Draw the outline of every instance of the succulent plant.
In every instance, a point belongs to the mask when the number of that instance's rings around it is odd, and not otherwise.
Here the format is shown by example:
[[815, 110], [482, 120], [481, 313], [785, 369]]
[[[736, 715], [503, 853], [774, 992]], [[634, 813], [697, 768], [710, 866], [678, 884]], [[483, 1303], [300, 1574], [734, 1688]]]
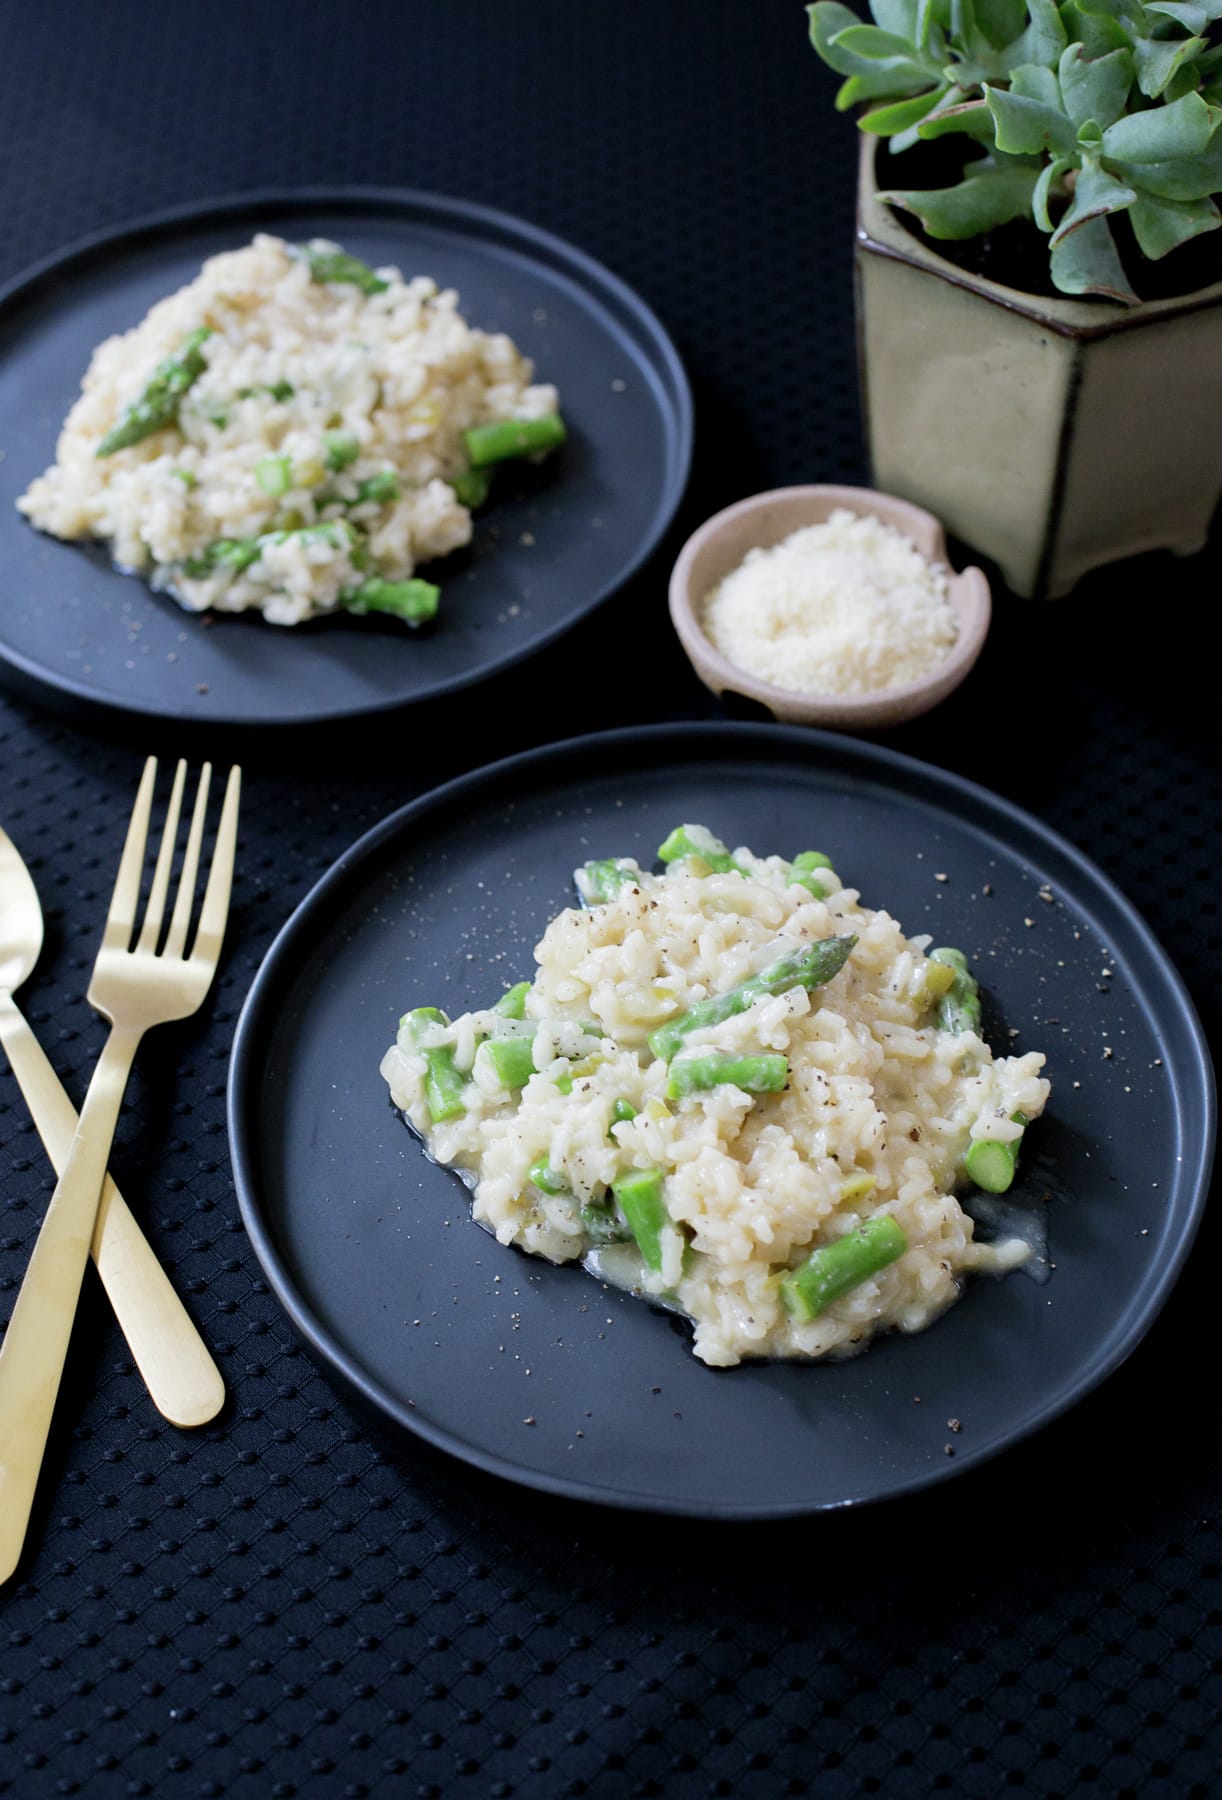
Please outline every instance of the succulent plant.
[[1222, 192], [1222, 41], [1217, 41], [1221, 0], [868, 0], [873, 23], [864, 23], [839, 0], [818, 0], [807, 8], [811, 42], [822, 60], [844, 78], [835, 100], [840, 111], [860, 106], [859, 128], [889, 139], [893, 152], [957, 132], [967, 137], [961, 180], [945, 188], [884, 190], [881, 199], [916, 215], [929, 236], [945, 240], [974, 238], [1017, 218], [1030, 217], [1049, 238], [1051, 282], [1065, 294], [1101, 296], [1131, 304], [1138, 300], [1123, 266], [1109, 220], [1126, 212], [1139, 253], [1152, 261], [1222, 223], [1213, 195]]

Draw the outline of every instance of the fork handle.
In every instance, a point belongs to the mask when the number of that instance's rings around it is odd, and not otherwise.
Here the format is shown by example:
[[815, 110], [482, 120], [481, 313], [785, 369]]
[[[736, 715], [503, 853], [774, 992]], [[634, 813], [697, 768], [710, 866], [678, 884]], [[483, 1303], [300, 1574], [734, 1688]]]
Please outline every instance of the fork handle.
[[[216, 1416], [225, 1401], [225, 1390], [220, 1371], [136, 1220], [110, 1176], [106, 1176], [92, 1243], [92, 1255], [130, 1349], [157, 1409], [173, 1424], [196, 1428]], [[62, 1172], [77, 1123], [76, 1111], [38, 1040], [11, 997], [0, 995], [0, 1040], [57, 1176]]]
[[113, 1026], [91, 1080], [63, 1170], [42, 1223], [0, 1351], [0, 1583], [14, 1572], [22, 1551], [73, 1327], [83, 1276], [98, 1215], [102, 1187], [126, 1086], [141, 1032]]

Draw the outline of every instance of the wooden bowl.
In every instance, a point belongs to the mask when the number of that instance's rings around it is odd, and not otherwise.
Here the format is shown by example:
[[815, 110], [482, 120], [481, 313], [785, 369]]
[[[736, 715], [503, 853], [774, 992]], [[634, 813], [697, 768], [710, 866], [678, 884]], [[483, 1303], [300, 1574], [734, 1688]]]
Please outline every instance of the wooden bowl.
[[[762, 705], [778, 720], [849, 731], [891, 726], [920, 715], [936, 705], [966, 677], [983, 647], [991, 616], [990, 587], [982, 571], [974, 566], [957, 573], [950, 567], [943, 526], [932, 514], [907, 501], [867, 488], [833, 485], [798, 485], [746, 497], [708, 519], [686, 542], [675, 564], [669, 586], [669, 606], [673, 625], [699, 677], [714, 694], [745, 697]], [[946, 567], [949, 600], [958, 620], [958, 636], [947, 657], [925, 676], [915, 682], [862, 695], [845, 696], [779, 688], [731, 662], [716, 649], [703, 630], [701, 613], [705, 597], [755, 548], [771, 548], [799, 528], [823, 522], [838, 508], [875, 516], [910, 538], [929, 561]]]

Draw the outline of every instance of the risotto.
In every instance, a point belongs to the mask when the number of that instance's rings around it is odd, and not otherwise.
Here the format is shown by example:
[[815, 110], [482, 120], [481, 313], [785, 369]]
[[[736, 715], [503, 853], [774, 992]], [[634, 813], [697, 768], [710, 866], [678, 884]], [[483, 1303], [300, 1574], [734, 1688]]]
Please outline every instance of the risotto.
[[965, 1275], [1013, 1269], [1031, 1253], [1025, 1240], [977, 1241], [970, 1212], [972, 1187], [998, 1192], [1010, 1185], [1025, 1126], [1042, 1112], [1049, 1092], [1041, 1053], [995, 1058], [981, 1035], [978, 990], [961, 952], [907, 936], [889, 913], [865, 907], [819, 852], [785, 858], [729, 849], [702, 826], [682, 826], [660, 847], [660, 874], [624, 858], [590, 862], [575, 872], [581, 904], [558, 913], [536, 947], [537, 972], [490, 1005], [452, 1020], [428, 1005], [407, 1012], [381, 1066], [393, 1100], [436, 1160], [455, 1169], [471, 1189], [474, 1217], [503, 1243], [589, 1272], [690, 1318], [696, 1356], [722, 1367], [749, 1357], [816, 1358], [852, 1355], [882, 1330], [920, 1331], [957, 1298]]
[[407, 280], [393, 266], [373, 270], [324, 239], [300, 245], [260, 234], [247, 246], [210, 257], [195, 280], [153, 306], [140, 325], [99, 345], [59, 437], [55, 464], [32, 482], [17, 504], [35, 526], [61, 539], [103, 539], [118, 567], [141, 575], [192, 611], [258, 611], [273, 624], [292, 625], [321, 613], [381, 611], [416, 625], [437, 613], [438, 589], [413, 571], [471, 541], [473, 509], [486, 497], [491, 471], [505, 457], [542, 455], [565, 437], [554, 386], [532, 383], [533, 367], [507, 335], [471, 328], [459, 312], [459, 297], [423, 274]]

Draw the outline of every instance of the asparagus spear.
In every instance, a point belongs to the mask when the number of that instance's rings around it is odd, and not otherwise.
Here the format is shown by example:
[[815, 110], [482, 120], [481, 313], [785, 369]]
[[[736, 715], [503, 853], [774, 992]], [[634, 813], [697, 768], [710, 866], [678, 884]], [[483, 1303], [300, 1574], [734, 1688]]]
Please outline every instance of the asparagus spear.
[[566, 440], [567, 432], [559, 414], [547, 414], [537, 419], [500, 421], [470, 428], [464, 434], [464, 442], [472, 467], [478, 469], [503, 460], [531, 455], [558, 446]]
[[[425, 1099], [431, 1123], [438, 1123], [464, 1112], [463, 1093], [466, 1079], [456, 1067], [452, 1047], [442, 1045], [422, 1048], [421, 1053], [426, 1064]], [[402, 1021], [418, 1048], [420, 1038], [431, 1025], [449, 1023], [447, 1016], [436, 1007], [422, 1007], [409, 1012]]]
[[623, 1098], [617, 1098], [614, 1102], [611, 1109], [611, 1124], [630, 1122], [637, 1116], [637, 1110], [630, 1102]]
[[816, 1250], [799, 1268], [785, 1272], [779, 1281], [780, 1295], [787, 1310], [804, 1322], [813, 1319], [837, 1299], [897, 1259], [907, 1248], [907, 1238], [893, 1218], [883, 1214], [829, 1245]]
[[340, 250], [320, 249], [308, 245], [300, 248], [309, 267], [312, 281], [319, 283], [344, 283], [356, 285], [364, 293], [370, 295], [385, 291], [390, 285], [362, 261]]
[[840, 971], [857, 941], [855, 935], [819, 940], [803, 950], [790, 953], [760, 973], [726, 992], [698, 1002], [685, 1014], [661, 1026], [650, 1035], [649, 1044], [656, 1057], [669, 1061], [687, 1035], [698, 1029], [714, 1025], [746, 1011], [760, 998], [781, 993], [795, 986], [811, 989], [827, 982]]
[[176, 355], [166, 359], [158, 366], [140, 398], [128, 407], [120, 421], [103, 437], [96, 450], [96, 456], [103, 457], [134, 444], [156, 431], [176, 421], [182, 397], [208, 367], [200, 346], [213, 333], [210, 327], [200, 327], [189, 335]]
[[414, 625], [434, 618], [439, 610], [440, 589], [435, 585], [416, 578], [398, 582], [372, 576], [342, 598], [343, 607], [353, 613], [381, 612], [391, 614]]
[[951, 986], [938, 998], [937, 1015], [939, 1028], [954, 1035], [969, 1031], [979, 1035], [981, 1028], [981, 1011], [978, 985], [970, 972], [965, 954], [957, 948], [939, 946], [928, 953], [930, 962], [950, 968], [954, 972]]
[[568, 1185], [562, 1173], [552, 1168], [546, 1158], [541, 1158], [532, 1165], [528, 1172], [528, 1179], [544, 1193], [553, 1196], [568, 1192]]
[[664, 1242], [667, 1234], [678, 1230], [667, 1211], [663, 1198], [663, 1174], [659, 1168], [629, 1170], [618, 1178], [613, 1187], [614, 1196], [648, 1268], [657, 1274], [662, 1272]]
[[[1007, 1141], [988, 1139], [974, 1139], [966, 1153], [964, 1167], [969, 1179], [979, 1188], [991, 1193], [1004, 1193], [1013, 1183], [1022, 1133], [1018, 1137]], [[1013, 1122], [1025, 1127], [1028, 1121], [1026, 1115], [1020, 1110], [1010, 1115]]]
[[718, 1051], [701, 1052], [697, 1051], [677, 1056], [670, 1064], [666, 1093], [669, 1097], [676, 1098], [708, 1090], [723, 1084], [731, 1084], [745, 1092], [759, 1094], [780, 1092], [786, 1087], [789, 1071], [788, 1060], [783, 1054], [765, 1053], [738, 1056]]
[[684, 824], [674, 829], [658, 849], [659, 859], [668, 864], [687, 857], [698, 857], [714, 873], [746, 873], [730, 854], [726, 845], [703, 826]]
[[290, 459], [287, 455], [273, 454], [262, 457], [256, 464], [254, 472], [257, 485], [270, 497], [278, 498], [288, 491], [292, 485], [292, 468]]
[[401, 491], [398, 477], [394, 470], [381, 470], [359, 482], [354, 505], [372, 501], [385, 504], [396, 500], [400, 497]]

